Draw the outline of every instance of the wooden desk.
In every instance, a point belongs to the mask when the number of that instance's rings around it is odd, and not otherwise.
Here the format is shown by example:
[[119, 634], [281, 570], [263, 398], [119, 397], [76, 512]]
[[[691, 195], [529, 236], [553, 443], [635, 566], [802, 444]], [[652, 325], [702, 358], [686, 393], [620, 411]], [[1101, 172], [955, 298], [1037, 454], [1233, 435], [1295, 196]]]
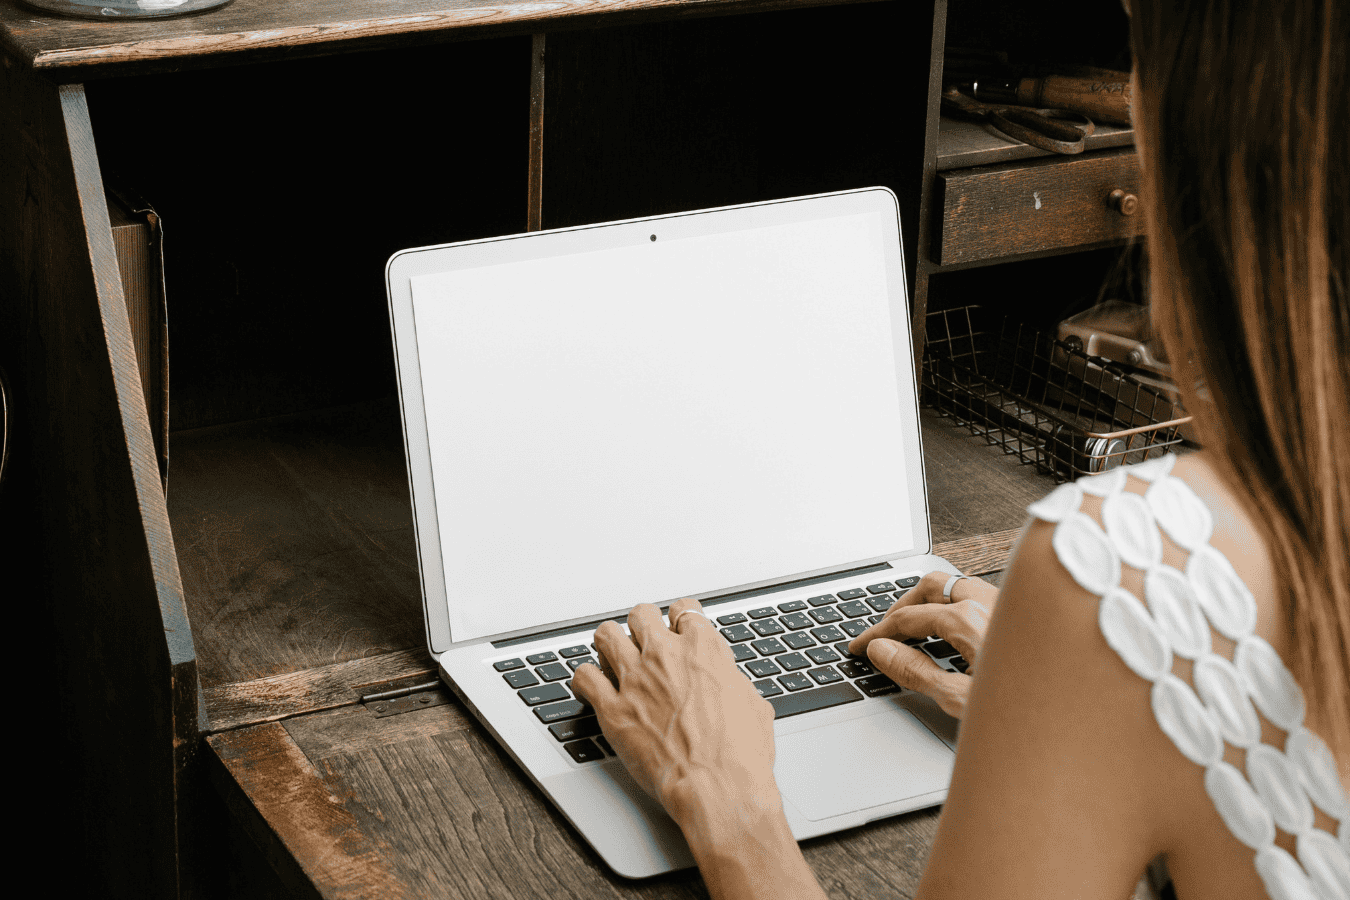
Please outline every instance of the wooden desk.
[[[418, 673], [421, 641], [409, 543], [388, 520], [400, 510], [401, 455], [377, 415], [393, 389], [380, 269], [390, 252], [408, 246], [883, 183], [900, 198], [915, 317], [921, 322], [932, 283], [944, 302], [965, 302], [966, 275], [936, 261], [931, 232], [980, 227], [979, 217], [944, 226], [933, 214], [941, 154], [938, 106], [948, 2], [836, 4], [830, 0], [416, 0], [294, 3], [246, 0], [195, 17], [146, 23], [58, 20], [0, 0], [0, 361], [14, 391], [15, 441], [0, 506], [9, 555], [47, 573], [21, 624], [49, 654], [52, 729], [71, 749], [33, 762], [57, 796], [47, 807], [77, 811], [91, 879], [107, 893], [140, 896], [212, 893], [199, 856], [219, 828], [202, 736], [318, 715], [349, 715], [352, 689]], [[172, 364], [168, 497], [161, 482], [103, 194], [114, 176], [132, 181], [164, 214]], [[941, 540], [1013, 527], [981, 523], [983, 498], [957, 479], [934, 511]], [[1061, 216], [1033, 256], [1121, 241], [1121, 234], [1065, 232]], [[963, 167], [1009, 156], [998, 145], [960, 149]], [[1053, 187], [1059, 159], [1017, 160]], [[957, 269], [1005, 259], [977, 242]], [[1115, 0], [1100, 0], [1102, 17], [1121, 17]], [[435, 173], [411, 186], [398, 181], [410, 172]]]
[[[692, 870], [640, 882], [625, 881], [610, 871], [460, 703], [443, 689], [419, 694], [441, 704], [382, 718], [357, 699], [374, 675], [401, 672], [409, 685], [437, 679], [425, 652], [418, 650], [303, 672], [303, 680], [279, 676], [266, 692], [259, 681], [221, 689], [207, 702], [240, 718], [273, 720], [209, 736], [211, 778], [240, 827], [277, 873], [276, 891], [294, 896], [345, 897], [701, 897], [700, 877]], [[1027, 503], [1043, 494], [1049, 482], [925, 410], [925, 445], [937, 534], [948, 539], [936, 549], [965, 572], [998, 579]], [[900, 816], [806, 843], [805, 854], [832, 897], [912, 896], [936, 829], [936, 808]], [[257, 881], [237, 886], [240, 894], [257, 894]], [[970, 535], [967, 528], [1002, 528], [1007, 529]]]

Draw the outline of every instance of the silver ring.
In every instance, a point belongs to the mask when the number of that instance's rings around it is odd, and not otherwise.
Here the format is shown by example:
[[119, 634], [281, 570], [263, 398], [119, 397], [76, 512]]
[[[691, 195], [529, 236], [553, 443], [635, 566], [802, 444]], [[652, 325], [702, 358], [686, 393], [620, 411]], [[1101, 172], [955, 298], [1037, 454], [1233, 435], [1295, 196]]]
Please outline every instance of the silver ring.
[[952, 592], [957, 582], [968, 577], [963, 575], [953, 575], [948, 580], [944, 586], [942, 593], [946, 603], [952, 603]]
[[678, 634], [680, 633], [679, 628], [679, 622], [687, 615], [692, 614], [700, 617], [711, 623], [711, 619], [701, 612], [693, 609], [685, 609], [676, 615], [670, 623], [671, 630]]

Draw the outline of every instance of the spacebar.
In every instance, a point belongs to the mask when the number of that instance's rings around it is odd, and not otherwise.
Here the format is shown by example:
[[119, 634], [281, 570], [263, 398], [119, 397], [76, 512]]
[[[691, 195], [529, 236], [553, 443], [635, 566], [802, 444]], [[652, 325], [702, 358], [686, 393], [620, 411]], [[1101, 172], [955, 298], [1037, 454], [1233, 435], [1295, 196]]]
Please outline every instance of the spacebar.
[[792, 693], [768, 698], [769, 702], [773, 705], [776, 719], [830, 707], [863, 699], [863, 695], [849, 683], [841, 683], [798, 693]]

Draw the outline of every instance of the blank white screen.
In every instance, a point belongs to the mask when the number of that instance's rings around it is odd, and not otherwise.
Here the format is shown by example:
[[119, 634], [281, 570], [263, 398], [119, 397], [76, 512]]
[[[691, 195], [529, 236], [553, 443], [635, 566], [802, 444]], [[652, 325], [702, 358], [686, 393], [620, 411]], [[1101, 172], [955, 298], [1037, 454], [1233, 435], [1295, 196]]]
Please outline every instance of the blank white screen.
[[451, 633], [455, 641], [598, 616], [642, 602], [663, 601], [905, 551], [913, 547], [880, 218], [866, 214], [413, 277], [412, 296]]

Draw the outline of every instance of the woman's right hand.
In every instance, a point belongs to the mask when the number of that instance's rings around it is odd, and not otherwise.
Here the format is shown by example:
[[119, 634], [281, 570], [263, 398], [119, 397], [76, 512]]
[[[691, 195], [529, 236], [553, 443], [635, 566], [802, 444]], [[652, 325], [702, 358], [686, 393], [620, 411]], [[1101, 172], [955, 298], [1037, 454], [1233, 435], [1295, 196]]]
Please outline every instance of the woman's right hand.
[[[923, 693], [933, 698], [945, 712], [957, 718], [963, 716], [982, 641], [998, 596], [996, 587], [976, 577], [967, 576], [956, 582], [947, 599], [942, 592], [951, 575], [936, 570], [924, 576], [920, 583], [900, 597], [883, 618], [852, 641], [849, 648], [855, 654], [866, 655], [875, 667], [903, 687]], [[967, 675], [945, 670], [919, 649], [901, 643], [906, 638], [925, 637], [933, 634], [948, 641], [970, 665]]]

